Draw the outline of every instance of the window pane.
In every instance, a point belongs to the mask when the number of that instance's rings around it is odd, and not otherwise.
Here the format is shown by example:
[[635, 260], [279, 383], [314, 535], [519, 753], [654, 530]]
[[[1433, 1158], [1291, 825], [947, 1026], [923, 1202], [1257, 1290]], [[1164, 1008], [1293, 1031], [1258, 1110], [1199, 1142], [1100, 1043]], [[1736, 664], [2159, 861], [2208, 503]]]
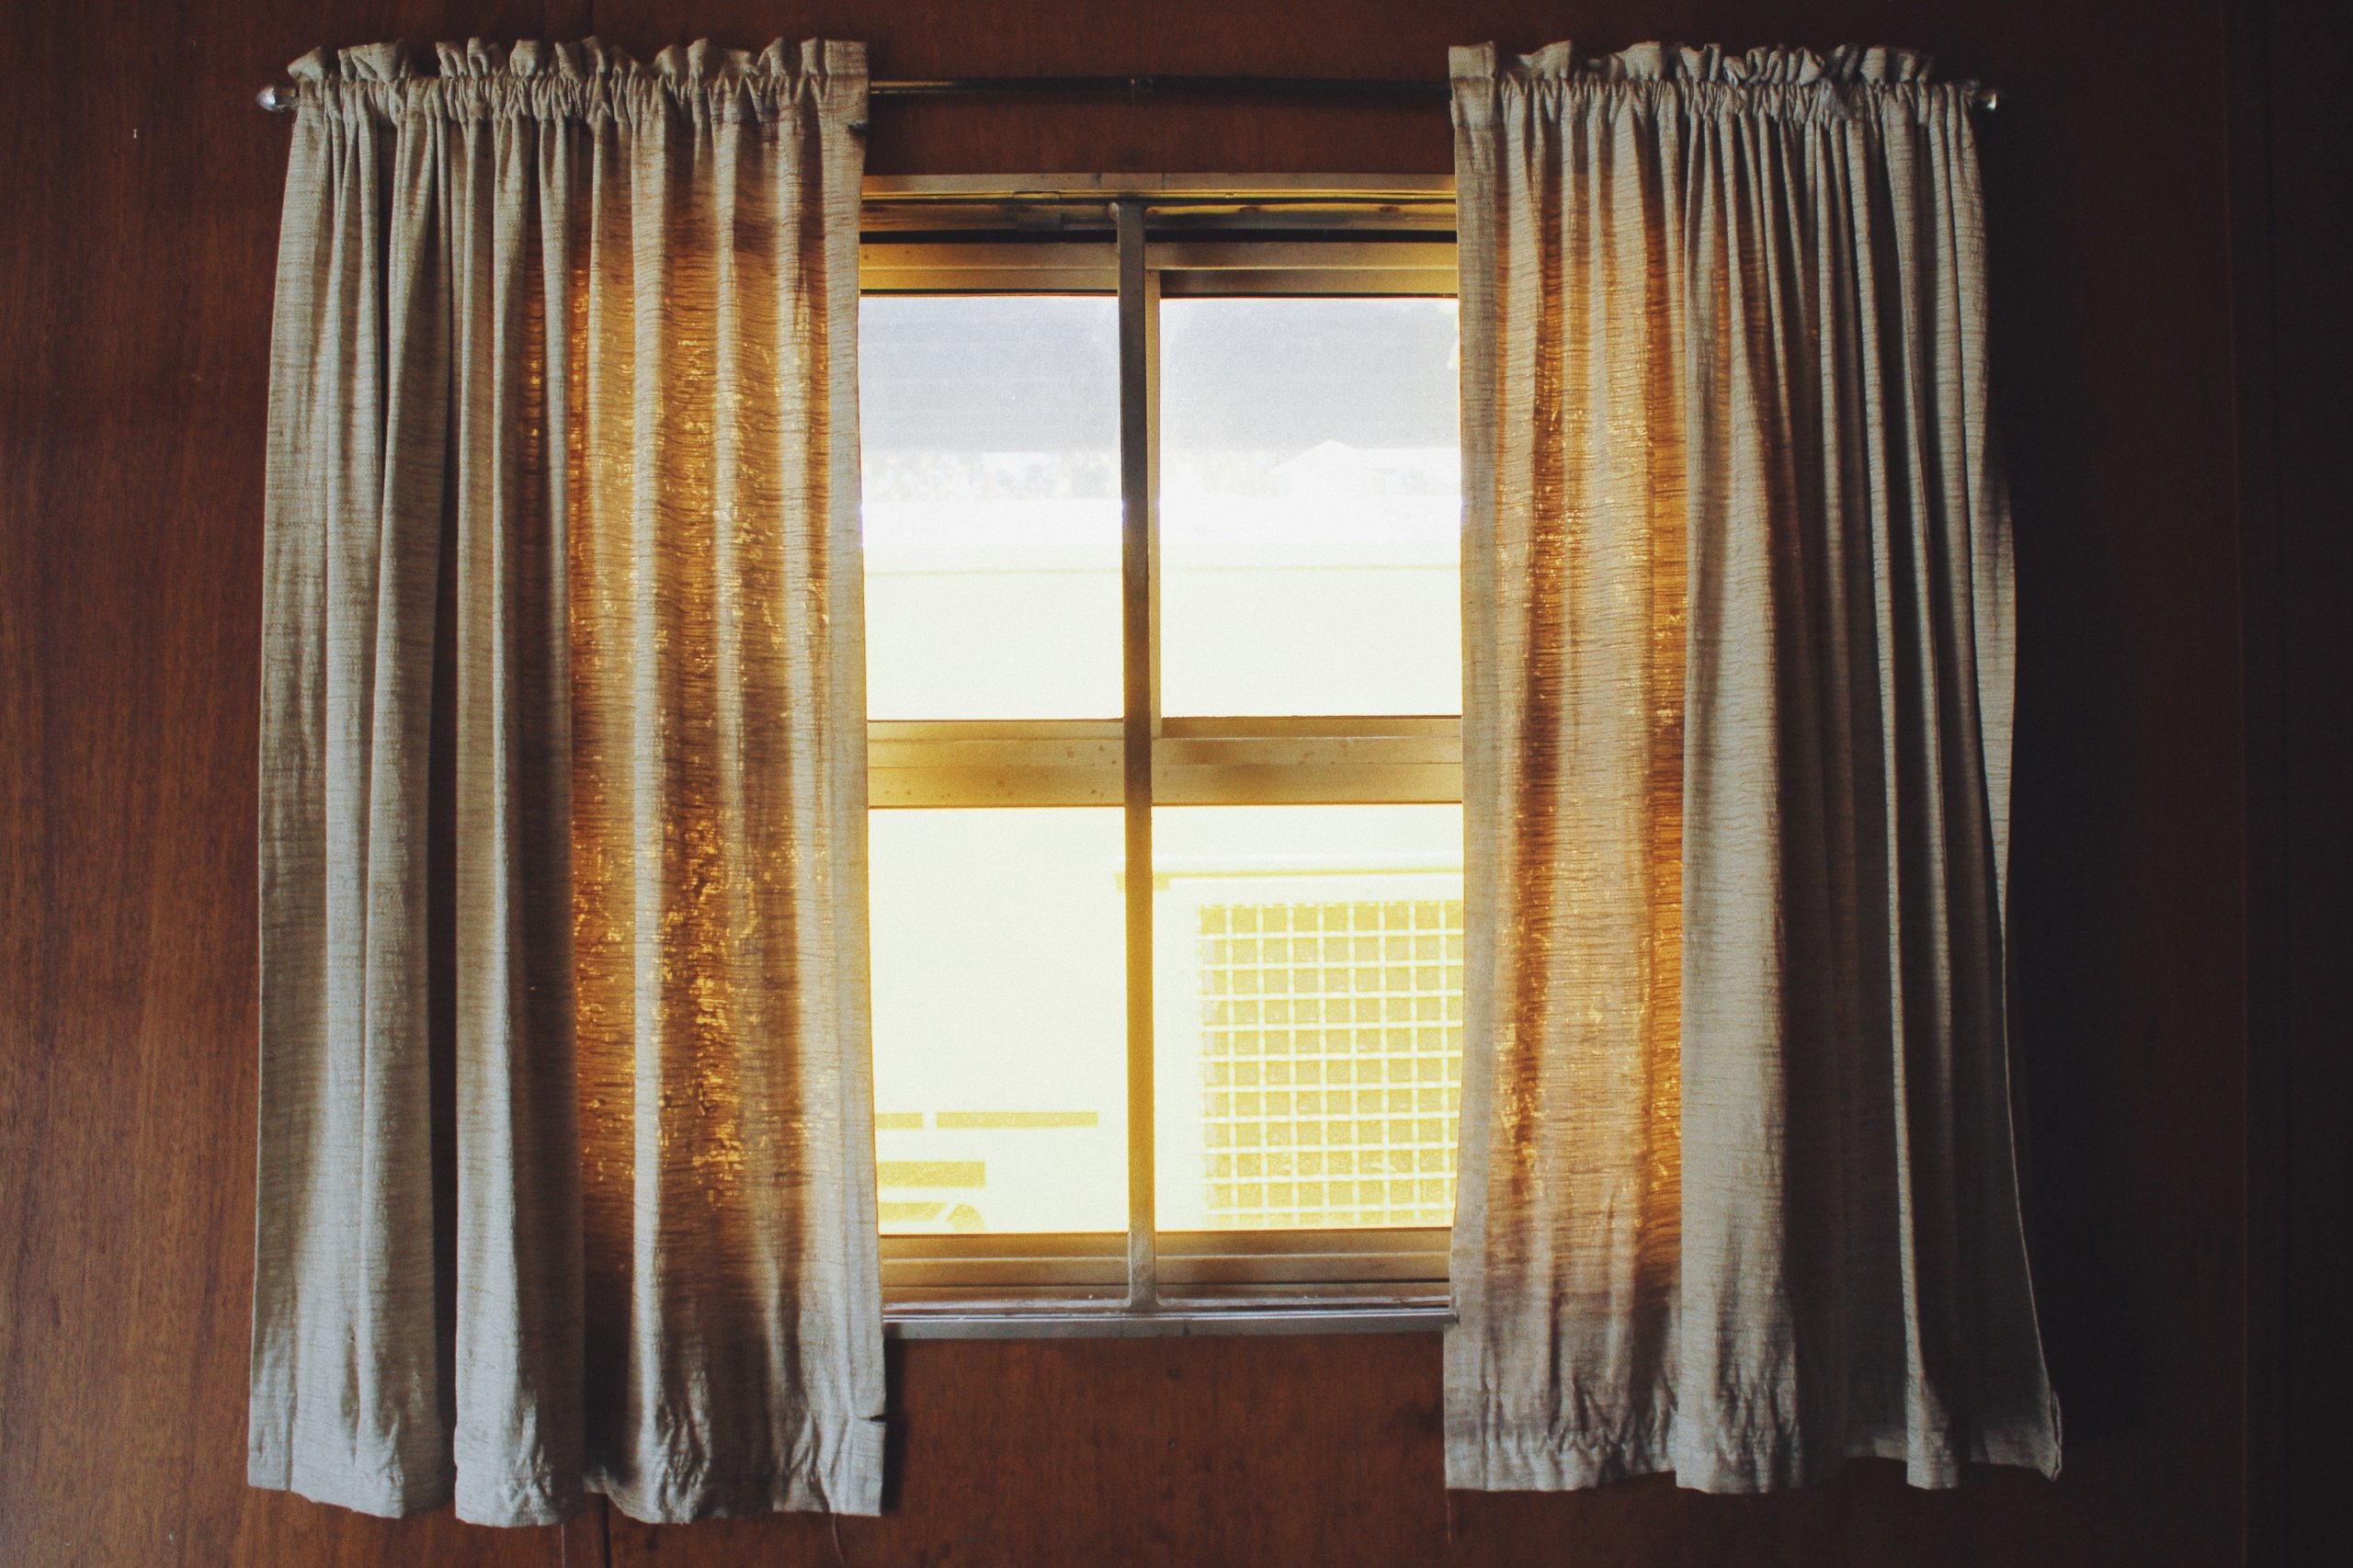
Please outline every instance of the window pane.
[[1116, 301], [1096, 297], [868, 297], [861, 301], [860, 390], [870, 717], [881, 719], [1101, 718], [1120, 710], [1120, 562]]
[[1154, 812], [1157, 1208], [1162, 1230], [1438, 1226], [1451, 1224], [1463, 993], [1461, 809], [1456, 805], [1161, 808]]
[[882, 1233], [1121, 1231], [1126, 1227], [1125, 1007], [1121, 814], [1116, 808], [872, 812], [870, 815], [873, 1010], [879, 1177]]
[[1456, 313], [1453, 300], [1288, 299], [1166, 300], [1162, 308], [1162, 675], [1164, 711], [1176, 715], [1455, 713], [1461, 706], [1459, 576], [1460, 473]]

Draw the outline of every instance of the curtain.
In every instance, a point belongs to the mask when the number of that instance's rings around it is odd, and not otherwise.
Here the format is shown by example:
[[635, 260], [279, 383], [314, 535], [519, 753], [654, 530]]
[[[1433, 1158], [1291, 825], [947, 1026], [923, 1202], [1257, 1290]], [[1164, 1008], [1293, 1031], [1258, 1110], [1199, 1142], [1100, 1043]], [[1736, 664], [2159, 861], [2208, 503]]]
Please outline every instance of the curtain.
[[1929, 81], [1923, 60], [1896, 51], [1725, 53], [1648, 46], [1583, 62], [1564, 44], [1512, 62], [1482, 47], [1454, 51], [1464, 369], [1468, 1040], [1446, 1390], [1449, 1484], [1552, 1490], [1660, 1471], [1705, 1491], [1748, 1492], [1803, 1483], [1856, 1454], [1902, 1459], [1915, 1485], [1952, 1485], [1965, 1460], [2057, 1470], [2060, 1442], [2029, 1281], [2008, 1108], [2005, 942], [2014, 619], [2006, 498], [1988, 415], [1983, 229], [1968, 85]]
[[559, 1519], [590, 1489], [647, 1521], [783, 1508], [878, 1509], [883, 1405], [866, 983], [864, 711], [855, 379], [863, 47], [667, 50], [649, 67], [595, 44], [441, 47], [437, 75], [386, 44], [300, 61], [271, 354], [259, 822], [262, 1063], [249, 1470], [253, 1483], [388, 1516], [454, 1502], [461, 1518], [508, 1525]]

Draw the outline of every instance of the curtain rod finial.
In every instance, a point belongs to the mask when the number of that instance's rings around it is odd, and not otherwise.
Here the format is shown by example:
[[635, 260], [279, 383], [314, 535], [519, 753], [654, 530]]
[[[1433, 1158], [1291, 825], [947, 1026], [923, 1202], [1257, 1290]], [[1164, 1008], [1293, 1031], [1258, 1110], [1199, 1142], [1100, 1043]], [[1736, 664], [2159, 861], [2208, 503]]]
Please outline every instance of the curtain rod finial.
[[262, 88], [256, 96], [256, 100], [262, 108], [273, 113], [291, 112], [295, 107], [294, 95], [275, 83]]

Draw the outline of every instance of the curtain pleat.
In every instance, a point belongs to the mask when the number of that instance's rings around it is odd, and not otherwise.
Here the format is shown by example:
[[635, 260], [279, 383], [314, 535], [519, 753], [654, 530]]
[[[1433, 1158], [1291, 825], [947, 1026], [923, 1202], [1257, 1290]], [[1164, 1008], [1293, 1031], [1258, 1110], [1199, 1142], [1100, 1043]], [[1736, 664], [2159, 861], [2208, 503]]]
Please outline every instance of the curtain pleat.
[[[863, 50], [836, 42], [751, 56], [699, 44], [642, 65], [589, 44], [442, 47], [438, 75], [416, 74], [397, 45], [301, 61], [273, 349], [262, 770], [263, 1096], [250, 1467], [253, 1483], [389, 1515], [454, 1502], [462, 1518], [513, 1525], [559, 1519], [590, 1489], [649, 1521], [802, 1506], [871, 1513], [880, 1506], [882, 1393], [866, 984], [864, 699], [854, 377]], [[454, 1041], [437, 1053], [429, 910], [452, 908]], [[453, 888], [434, 887], [430, 794], [442, 766], [453, 782]], [[434, 752], [436, 640], [454, 652], [454, 757]], [[454, 627], [437, 624], [446, 549], [454, 551]], [[436, 1216], [437, 1171], [454, 1185], [454, 1218]]]
[[1657, 1471], [1711, 1492], [1797, 1484], [1857, 1454], [1903, 1459], [1915, 1484], [1949, 1485], [1968, 1459], [2056, 1470], [2059, 1443], [2028, 1277], [2009, 1118], [2003, 941], [2012, 680], [2008, 515], [1987, 412], [1982, 223], [1966, 85], [1932, 83], [1916, 55], [1641, 49], [1585, 62], [1561, 45], [1512, 62], [1482, 47], [1454, 52], [1464, 375], [1468, 983], [1464, 1104], [1447, 1382], [1449, 1484], [1563, 1489]]

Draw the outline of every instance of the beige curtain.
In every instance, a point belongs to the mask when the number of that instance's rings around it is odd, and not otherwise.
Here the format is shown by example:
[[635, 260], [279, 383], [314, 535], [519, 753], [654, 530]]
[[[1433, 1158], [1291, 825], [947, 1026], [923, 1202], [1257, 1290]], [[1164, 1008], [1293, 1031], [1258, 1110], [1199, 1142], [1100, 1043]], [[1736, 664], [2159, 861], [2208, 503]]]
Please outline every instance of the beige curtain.
[[877, 1509], [883, 1406], [866, 994], [864, 721], [855, 369], [862, 47], [670, 50], [647, 67], [590, 44], [442, 47], [437, 76], [384, 45], [300, 61], [271, 358], [260, 812], [263, 1067], [249, 1471], [253, 1483], [385, 1515], [455, 1502], [461, 1518], [510, 1525], [558, 1519], [591, 1489], [648, 1521], [784, 1508]]
[[1915, 1485], [1949, 1485], [1971, 1459], [2056, 1471], [2060, 1447], [2026, 1266], [2008, 1106], [2004, 939], [2014, 652], [2007, 504], [1988, 417], [1983, 233], [1968, 85], [1931, 83], [1919, 58], [1893, 51], [1722, 53], [1649, 46], [1585, 62], [1562, 45], [1512, 62], [1482, 47], [1454, 53], [1464, 376], [1469, 1039], [1447, 1389], [1448, 1479], [1464, 1488], [1569, 1488], [1657, 1471], [1711, 1492], [1801, 1483], [1856, 1454], [1902, 1459]]

